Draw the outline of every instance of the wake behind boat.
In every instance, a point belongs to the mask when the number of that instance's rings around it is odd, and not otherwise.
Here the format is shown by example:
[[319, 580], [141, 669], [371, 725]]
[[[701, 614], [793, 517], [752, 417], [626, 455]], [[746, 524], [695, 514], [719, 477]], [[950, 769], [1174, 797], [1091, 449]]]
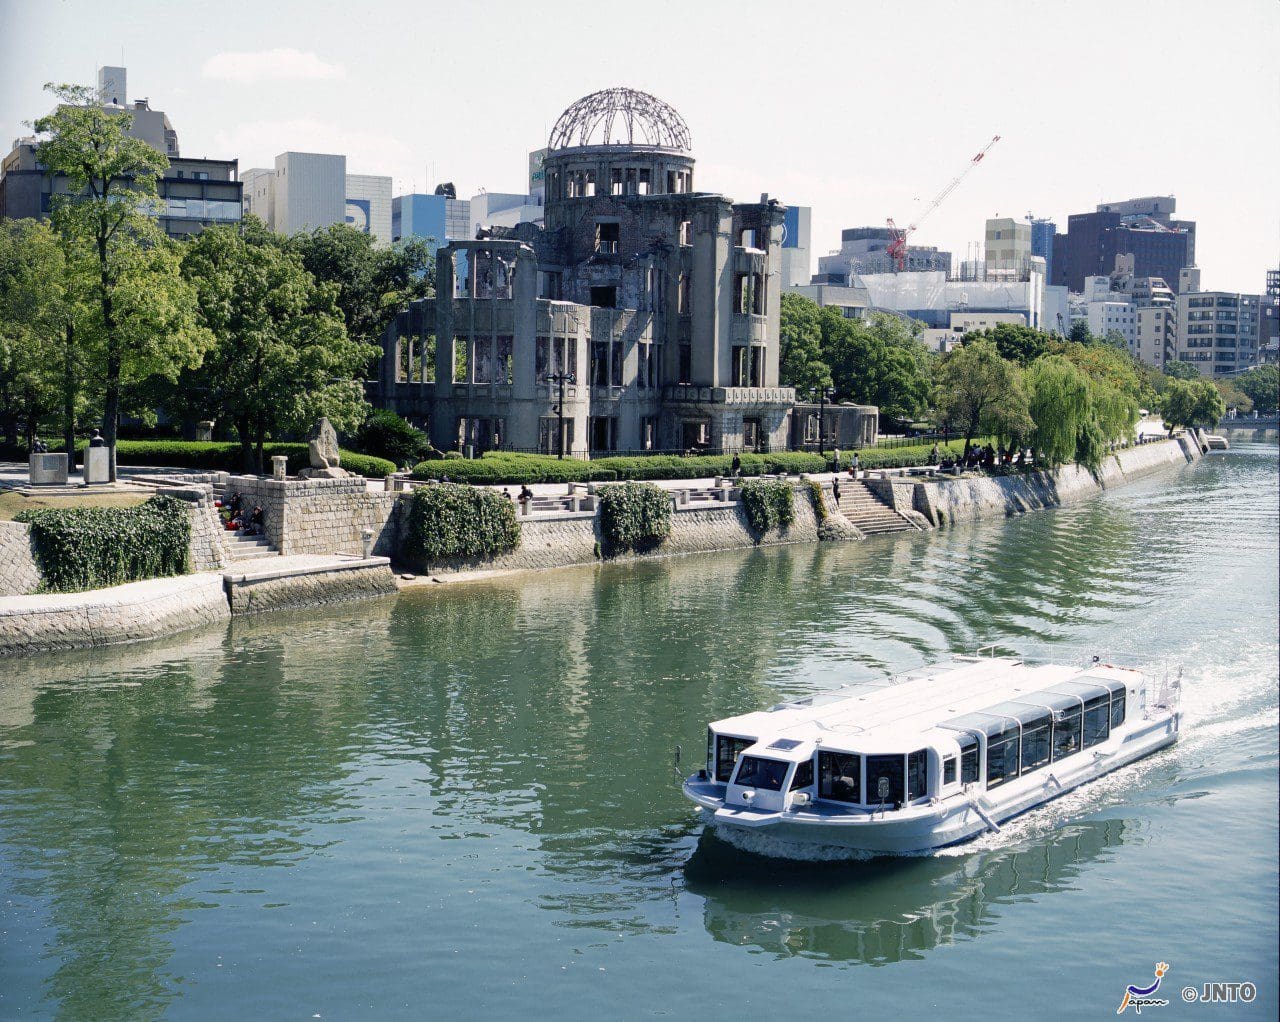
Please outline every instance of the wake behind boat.
[[1165, 679], [1157, 686], [1142, 672], [1097, 662], [1084, 667], [1027, 663], [1009, 656], [956, 656], [950, 661], [900, 675], [887, 685], [824, 693], [711, 723], [708, 730], [707, 766], [683, 782], [685, 796], [710, 812], [716, 826], [761, 833], [790, 842], [842, 846], [866, 852], [893, 854], [928, 851], [971, 839], [1008, 819], [1175, 742], [1180, 728], [1179, 679]]

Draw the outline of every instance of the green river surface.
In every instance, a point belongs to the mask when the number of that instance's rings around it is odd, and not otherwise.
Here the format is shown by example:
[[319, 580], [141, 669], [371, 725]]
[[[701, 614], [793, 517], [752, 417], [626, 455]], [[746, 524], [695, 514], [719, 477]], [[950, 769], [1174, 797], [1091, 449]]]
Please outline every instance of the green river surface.
[[[1156, 961], [1169, 962], [1165, 1007], [1147, 1007], [1143, 1018], [1277, 1017], [1277, 444], [1244, 441], [1227, 453], [1064, 509], [891, 539], [690, 556], [420, 588], [372, 603], [248, 619], [155, 643], [0, 663], [0, 1018], [193, 1019], [512, 1018], [1061, 1018], [1114, 1016], [1127, 984], [1149, 985]], [[696, 769], [710, 720], [932, 660], [987, 642], [1002, 642], [1029, 657], [1082, 662], [1092, 654], [1184, 666], [1186, 727], [1180, 744], [1021, 817], [997, 834], [929, 858], [794, 862], [762, 857], [716, 838], [680, 794], [671, 759], [677, 742]], [[1246, 979], [1258, 984], [1252, 1005], [1183, 1004], [1183, 986]]]

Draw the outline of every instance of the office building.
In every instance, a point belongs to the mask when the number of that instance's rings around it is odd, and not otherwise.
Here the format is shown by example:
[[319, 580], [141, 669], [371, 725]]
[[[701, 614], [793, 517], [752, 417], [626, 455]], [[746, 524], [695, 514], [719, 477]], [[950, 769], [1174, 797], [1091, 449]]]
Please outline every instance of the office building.
[[483, 190], [469, 200], [471, 231], [467, 237], [474, 238], [478, 232], [501, 228], [513, 228], [522, 223], [543, 224], [544, 209], [541, 197], [529, 194], [488, 192]]
[[1176, 355], [1178, 360], [1194, 364], [1204, 376], [1229, 375], [1259, 363], [1259, 312], [1263, 300], [1260, 295], [1215, 291], [1180, 294], [1177, 298], [1177, 322]]
[[[887, 252], [893, 237], [887, 227], [859, 227], [842, 230], [840, 249], [818, 259], [818, 270], [814, 283], [856, 285], [855, 277], [864, 274], [880, 274], [897, 272], [896, 262]], [[905, 269], [910, 272], [940, 272], [945, 276], [951, 272], [951, 253], [927, 246], [908, 245]]]
[[1154, 305], [1137, 309], [1137, 331], [1133, 353], [1141, 362], [1162, 370], [1167, 362], [1175, 358], [1177, 331], [1177, 311], [1175, 305]]
[[1160, 277], [1169, 282], [1180, 281], [1181, 268], [1195, 264], [1195, 221], [1174, 220], [1175, 199], [1169, 195], [1102, 204], [1092, 213], [1073, 214], [1068, 219], [1067, 233], [1054, 237], [1052, 284], [1067, 286], [1073, 292], [1082, 292], [1085, 276], [1110, 275], [1117, 269], [1117, 256], [1133, 256], [1132, 273], [1136, 276]]
[[[425, 424], [437, 448], [509, 448], [586, 453], [633, 450], [778, 449], [787, 446], [795, 391], [778, 385], [779, 279], [785, 207], [775, 201], [737, 204], [720, 195], [695, 190], [688, 126], [674, 109], [653, 96], [622, 88], [593, 93], [569, 107], [556, 122], [546, 146], [543, 225], [524, 220], [511, 227], [491, 227], [482, 239], [452, 241], [437, 253], [436, 297], [413, 303], [399, 315], [384, 337], [379, 377], [369, 385], [372, 401]], [[456, 282], [458, 256], [466, 253], [469, 277], [461, 295]]]
[[[1056, 235], [1056, 225], [1054, 221], [1044, 218], [1030, 217], [1031, 231], [1031, 254], [1043, 258], [1046, 265], [1046, 280], [1052, 282], [1054, 278], [1053, 271], [1053, 253], [1054, 239]], [[1058, 286], [1051, 283], [1049, 286]]]
[[783, 239], [781, 253], [781, 286], [785, 288], [809, 284], [811, 260], [811, 207], [788, 206], [784, 220]]
[[1003, 276], [1016, 280], [1024, 273], [1032, 255], [1032, 227], [1030, 223], [1009, 217], [987, 219], [985, 226], [985, 255], [986, 273], [989, 280]]
[[[121, 67], [103, 67], [98, 70], [98, 90], [106, 110], [128, 114], [131, 123], [126, 133], [147, 143], [168, 157], [169, 165], [155, 181], [159, 200], [156, 212], [159, 226], [170, 237], [179, 238], [200, 232], [208, 224], [236, 223], [241, 219], [242, 189], [237, 160], [198, 159], [181, 157], [177, 134], [165, 112], [152, 110], [147, 99], [141, 98], [130, 103], [127, 92], [127, 70]], [[10, 153], [0, 162], [0, 216], [12, 219], [47, 219], [56, 196], [72, 194], [69, 180], [61, 175], [50, 174], [37, 160], [37, 140], [29, 137], [15, 141]]]
[[1267, 270], [1265, 291], [1259, 304], [1259, 327], [1258, 331], [1259, 363], [1276, 364], [1280, 359], [1280, 269]]
[[387, 176], [347, 174], [345, 178], [345, 205], [344, 222], [370, 235], [381, 245], [389, 245], [392, 240], [392, 179]]

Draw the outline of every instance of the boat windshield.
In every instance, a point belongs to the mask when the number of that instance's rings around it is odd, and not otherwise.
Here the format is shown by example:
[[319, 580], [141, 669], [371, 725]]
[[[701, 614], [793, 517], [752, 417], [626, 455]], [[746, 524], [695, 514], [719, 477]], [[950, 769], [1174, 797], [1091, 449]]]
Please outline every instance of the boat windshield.
[[790, 766], [788, 762], [744, 755], [740, 761], [740, 765], [734, 782], [741, 786], [749, 786], [772, 791], [780, 791]]

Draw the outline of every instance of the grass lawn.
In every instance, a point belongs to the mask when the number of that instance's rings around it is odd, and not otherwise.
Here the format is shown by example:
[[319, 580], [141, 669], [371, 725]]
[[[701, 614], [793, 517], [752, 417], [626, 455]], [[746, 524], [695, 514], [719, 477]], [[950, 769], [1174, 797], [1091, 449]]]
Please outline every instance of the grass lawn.
[[146, 501], [151, 494], [129, 494], [131, 493], [44, 496], [26, 496], [15, 491], [0, 491], [0, 520], [13, 520], [19, 512], [30, 509], [88, 507], [101, 507], [120, 508], [136, 506]]

